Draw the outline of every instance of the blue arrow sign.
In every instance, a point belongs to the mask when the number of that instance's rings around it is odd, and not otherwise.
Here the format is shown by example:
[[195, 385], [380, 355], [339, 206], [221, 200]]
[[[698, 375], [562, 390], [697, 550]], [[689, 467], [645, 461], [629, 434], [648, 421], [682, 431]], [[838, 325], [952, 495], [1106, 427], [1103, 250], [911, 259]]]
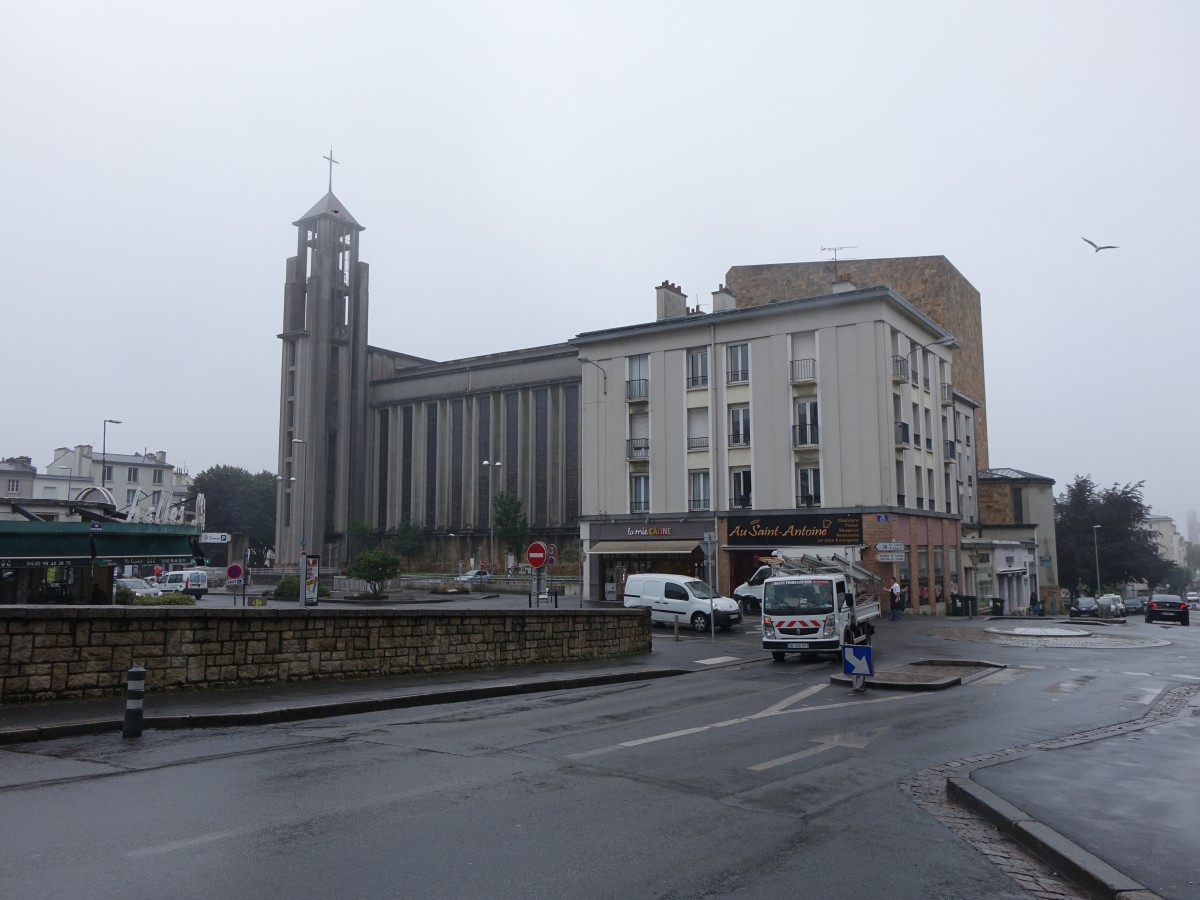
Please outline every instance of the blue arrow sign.
[[865, 645], [843, 646], [843, 674], [851, 676], [873, 676], [873, 670], [872, 647]]

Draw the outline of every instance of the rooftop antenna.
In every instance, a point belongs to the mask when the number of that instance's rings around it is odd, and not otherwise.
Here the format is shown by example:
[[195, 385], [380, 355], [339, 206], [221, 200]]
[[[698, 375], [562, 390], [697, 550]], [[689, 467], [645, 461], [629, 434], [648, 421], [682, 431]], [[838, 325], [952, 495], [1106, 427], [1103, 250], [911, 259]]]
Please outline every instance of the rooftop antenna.
[[332, 144], [328, 156], [321, 157], [329, 161], [329, 174], [328, 191], [332, 193], [332, 166], [335, 164], [341, 164], [337, 160], [333, 158]]
[[821, 247], [821, 253], [829, 252], [833, 253], [832, 260], [834, 264], [835, 282], [839, 277], [837, 264], [839, 251], [850, 249], [857, 249], [857, 245], [842, 245], [844, 246]]

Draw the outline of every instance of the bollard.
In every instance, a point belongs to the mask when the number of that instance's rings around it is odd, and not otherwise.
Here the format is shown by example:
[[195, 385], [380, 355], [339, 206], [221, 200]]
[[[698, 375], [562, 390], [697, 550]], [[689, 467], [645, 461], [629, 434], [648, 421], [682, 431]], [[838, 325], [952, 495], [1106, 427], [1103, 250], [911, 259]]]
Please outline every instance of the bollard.
[[674, 624], [674, 639], [677, 643], [680, 641], [679, 626], [679, 614], [675, 613], [673, 618]]
[[146, 670], [140, 667], [135, 667], [128, 670], [127, 679], [126, 704], [122, 734], [123, 738], [140, 737], [142, 733], [143, 721], [143, 707]]

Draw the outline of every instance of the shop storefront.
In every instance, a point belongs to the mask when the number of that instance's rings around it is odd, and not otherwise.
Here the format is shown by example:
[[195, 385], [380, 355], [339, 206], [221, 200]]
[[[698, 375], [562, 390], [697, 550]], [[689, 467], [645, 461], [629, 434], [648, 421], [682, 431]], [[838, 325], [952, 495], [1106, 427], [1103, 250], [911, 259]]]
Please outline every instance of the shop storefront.
[[858, 514], [820, 513], [798, 513], [760, 516], [732, 516], [727, 519], [721, 547], [726, 565], [722, 566], [721, 593], [731, 597], [733, 588], [745, 581], [763, 564], [763, 560], [778, 550], [791, 557], [809, 553], [825, 556], [835, 553], [853, 554], [851, 561], [857, 562], [863, 541], [862, 516]]
[[[621, 523], [592, 524], [584, 541], [587, 578], [585, 586], [586, 596], [594, 599], [621, 600], [626, 577], [633, 574], [648, 572], [685, 575], [705, 580], [707, 556], [705, 552], [706, 523], [682, 522], [675, 519], [660, 524], [653, 521], [635, 524]], [[709, 534], [712, 527], [710, 522], [707, 526]]]

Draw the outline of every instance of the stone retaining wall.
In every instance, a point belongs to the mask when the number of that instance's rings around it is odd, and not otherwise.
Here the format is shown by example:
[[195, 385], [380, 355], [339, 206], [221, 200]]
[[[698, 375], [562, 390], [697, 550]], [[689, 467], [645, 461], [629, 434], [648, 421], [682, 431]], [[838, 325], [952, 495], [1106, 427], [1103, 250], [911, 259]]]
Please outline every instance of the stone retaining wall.
[[506, 610], [482, 611], [420, 610], [318, 610], [22, 606], [0, 608], [0, 703], [110, 696], [123, 693], [127, 670], [134, 665], [147, 669], [146, 691], [171, 691], [330, 678], [368, 677], [612, 658], [650, 650], [650, 619], [644, 610]]

